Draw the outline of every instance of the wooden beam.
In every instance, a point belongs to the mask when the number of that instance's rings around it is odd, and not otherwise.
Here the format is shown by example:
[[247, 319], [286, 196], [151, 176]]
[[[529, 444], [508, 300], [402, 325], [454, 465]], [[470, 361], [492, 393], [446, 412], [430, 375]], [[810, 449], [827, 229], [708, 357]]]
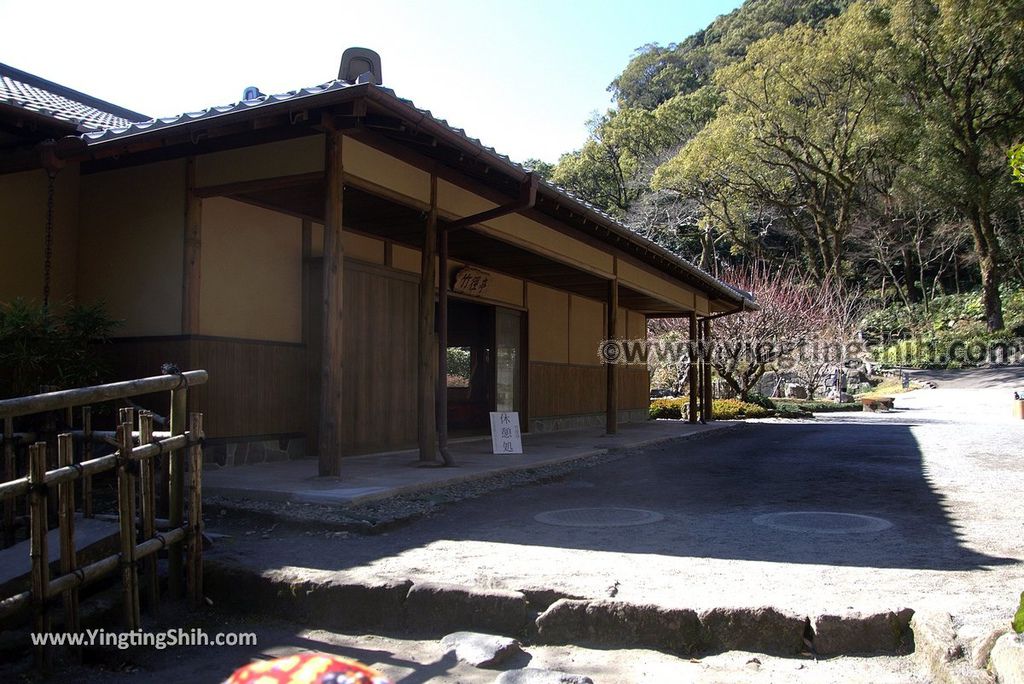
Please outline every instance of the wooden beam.
[[435, 462], [436, 412], [435, 400], [436, 382], [433, 374], [434, 356], [436, 259], [438, 242], [437, 209], [437, 177], [431, 173], [430, 196], [431, 202], [425, 226], [421, 251], [421, 269], [419, 285], [418, 350], [417, 377], [417, 430], [420, 462]]
[[[618, 410], [618, 400], [617, 363], [606, 363], [606, 434], [617, 434]], [[616, 339], [618, 303], [618, 280], [610, 280], [608, 286], [607, 309], [608, 307], [606, 338], [608, 340]]]
[[213, 185], [194, 187], [193, 193], [200, 198], [221, 196], [228, 197], [236, 195], [321, 183], [324, 181], [324, 172], [312, 172], [252, 180]]
[[323, 276], [323, 314], [319, 442], [318, 453], [320, 476], [336, 476], [340, 474], [343, 434], [343, 277], [344, 253], [342, 239], [343, 205], [343, 136], [337, 131], [329, 129], [326, 135], [325, 158], [326, 175]]
[[438, 244], [438, 343], [437, 386], [435, 398], [435, 415], [437, 427], [437, 436], [438, 452], [445, 466], [453, 466], [454, 462], [448, 449], [448, 418], [447, 414], [448, 400], [447, 386], [448, 368], [447, 358], [448, 318], [448, 231], [442, 230], [437, 234]]
[[195, 157], [187, 157], [186, 162], [186, 198], [183, 259], [182, 302], [182, 334], [198, 334], [200, 330], [201, 251], [202, 225], [202, 201], [195, 191]]

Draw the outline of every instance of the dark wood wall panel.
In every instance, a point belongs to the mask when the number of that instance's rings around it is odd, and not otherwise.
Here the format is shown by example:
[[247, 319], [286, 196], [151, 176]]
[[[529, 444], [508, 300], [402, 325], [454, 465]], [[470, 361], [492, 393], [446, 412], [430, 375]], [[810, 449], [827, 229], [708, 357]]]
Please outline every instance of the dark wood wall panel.
[[343, 371], [346, 449], [354, 454], [407, 447], [416, 441], [416, 373], [418, 290], [415, 279], [391, 273], [382, 268], [346, 263], [344, 291], [344, 331], [345, 367]]
[[[173, 362], [183, 370], [202, 369], [210, 372], [209, 384], [190, 391], [189, 410], [203, 412], [207, 436], [212, 438], [299, 434], [305, 431], [305, 347], [295, 344], [193, 336], [117, 339], [104, 348], [112, 371], [112, 380], [118, 380], [159, 375], [162, 363]], [[142, 398], [138, 403], [163, 415], [168, 413], [167, 393]]]
[[305, 430], [305, 349], [302, 345], [268, 342], [254, 342], [217, 338], [192, 338], [192, 365], [210, 372], [210, 384], [195, 389], [193, 409], [204, 412], [204, 424], [210, 437], [240, 437], [256, 435], [302, 434]]
[[[530, 419], [605, 412], [606, 368], [601, 366], [530, 362], [529, 395]], [[619, 367], [619, 409], [643, 409], [649, 405], [649, 375], [646, 367]]]

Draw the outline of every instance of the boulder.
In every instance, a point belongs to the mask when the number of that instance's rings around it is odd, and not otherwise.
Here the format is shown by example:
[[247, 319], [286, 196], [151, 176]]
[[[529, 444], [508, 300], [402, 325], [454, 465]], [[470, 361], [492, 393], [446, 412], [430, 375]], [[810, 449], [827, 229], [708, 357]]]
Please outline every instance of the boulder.
[[490, 668], [501, 664], [513, 657], [523, 653], [521, 645], [517, 640], [505, 637], [474, 632], [455, 632], [444, 637], [440, 642], [444, 653], [453, 652], [460, 661], [479, 668]]
[[1024, 682], [1024, 641], [1022, 641], [1021, 636], [1014, 633], [1007, 633], [1000, 637], [996, 642], [991, 652], [990, 661], [991, 668], [999, 682]]
[[525, 668], [506, 671], [497, 677], [494, 684], [594, 684], [592, 679], [586, 676], [536, 668]]

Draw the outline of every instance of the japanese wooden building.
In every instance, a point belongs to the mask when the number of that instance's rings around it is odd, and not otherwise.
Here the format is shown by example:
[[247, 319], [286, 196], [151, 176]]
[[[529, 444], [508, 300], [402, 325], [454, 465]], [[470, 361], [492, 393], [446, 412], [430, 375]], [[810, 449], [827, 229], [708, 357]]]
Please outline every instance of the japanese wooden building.
[[[649, 377], [646, 367], [601, 364], [599, 342], [610, 338], [645, 338], [647, 317], [691, 316], [691, 323], [754, 306], [747, 297], [379, 85], [379, 62], [371, 52], [344, 59], [339, 80], [270, 97], [249, 89], [243, 102], [163, 119], [151, 119], [0, 65], [0, 302], [17, 298], [102, 302], [122, 323], [112, 349], [119, 375], [154, 375], [164, 362], [208, 370], [211, 379], [192, 399], [207, 417], [208, 436], [222, 462], [250, 462], [273, 450], [320, 454], [322, 473], [338, 473], [341, 456], [417, 446], [425, 458], [434, 458], [436, 431], [486, 432], [488, 410], [517, 410], [527, 432], [647, 420]], [[462, 369], [442, 368], [456, 350]]]

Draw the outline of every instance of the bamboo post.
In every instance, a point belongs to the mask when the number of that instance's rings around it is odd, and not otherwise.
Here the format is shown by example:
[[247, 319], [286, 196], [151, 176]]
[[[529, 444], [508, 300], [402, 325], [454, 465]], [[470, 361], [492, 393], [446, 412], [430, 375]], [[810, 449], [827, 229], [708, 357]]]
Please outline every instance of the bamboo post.
[[[75, 481], [69, 480], [58, 484], [59, 510], [60, 566], [62, 575], [72, 574], [77, 568], [77, 558], [74, 537]], [[63, 593], [64, 619], [64, 631], [75, 633], [80, 632], [79, 607], [79, 592], [76, 587]], [[74, 445], [71, 433], [63, 433], [58, 436], [58, 465], [63, 468], [74, 464]]]
[[[155, 492], [155, 458], [145, 458], [140, 461], [140, 498], [142, 538], [145, 541], [154, 538], [156, 527]], [[158, 611], [159, 595], [159, 581], [156, 555], [152, 555], [145, 559], [146, 586], [145, 584], [147, 608], [152, 615]], [[140, 447], [153, 442], [153, 413], [146, 411], [141, 411], [138, 418]]]
[[[176, 449], [171, 451], [168, 457], [168, 518], [171, 528], [181, 527], [183, 522], [183, 502], [184, 472], [183, 450]], [[183, 564], [181, 543], [174, 543], [168, 547], [168, 592], [174, 599], [183, 597], [182, 578]], [[186, 425], [187, 388], [183, 386], [171, 391], [170, 431], [172, 436], [184, 434]]]
[[132, 424], [122, 422], [117, 431], [119, 449], [117, 470], [119, 522], [120, 526], [120, 558], [125, 622], [127, 630], [137, 630], [140, 624], [139, 603], [136, 569], [136, 552], [134, 483], [131, 468], [130, 456], [133, 447]]
[[203, 545], [202, 497], [203, 437], [203, 414], [193, 412], [190, 416], [189, 434], [195, 442], [189, 449], [191, 472], [191, 491], [189, 513], [189, 553], [188, 564], [189, 592], [193, 609], [199, 609], [203, 603], [203, 563], [202, 559]]
[[[48, 519], [47, 512], [47, 487], [45, 483], [46, 463], [46, 442], [37, 442], [29, 447], [30, 517], [30, 549], [31, 571], [30, 593], [34, 611], [33, 629], [37, 634], [50, 632], [50, 619], [48, 610], [47, 593], [49, 582], [49, 558], [47, 546]], [[48, 646], [39, 646], [34, 653], [36, 667], [45, 671], [49, 667], [51, 654]]]
[[[92, 460], [94, 452], [92, 425], [91, 406], [83, 406], [81, 410], [82, 414], [83, 452], [82, 461]], [[93, 517], [93, 507], [92, 474], [83, 474], [81, 494], [83, 517], [88, 518]]]
[[[3, 423], [3, 481], [8, 482], [15, 479], [15, 455], [13, 425], [13, 418], [5, 417]], [[3, 548], [11, 546], [15, 543], [15, 508], [16, 500], [12, 498], [6, 498], [3, 503]]]

